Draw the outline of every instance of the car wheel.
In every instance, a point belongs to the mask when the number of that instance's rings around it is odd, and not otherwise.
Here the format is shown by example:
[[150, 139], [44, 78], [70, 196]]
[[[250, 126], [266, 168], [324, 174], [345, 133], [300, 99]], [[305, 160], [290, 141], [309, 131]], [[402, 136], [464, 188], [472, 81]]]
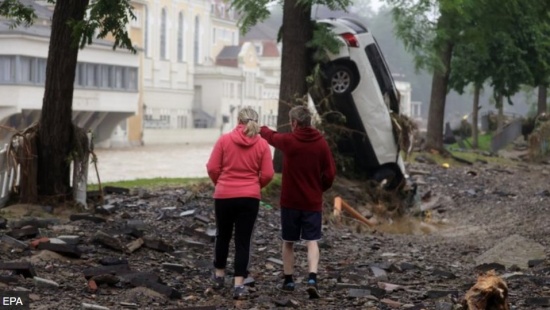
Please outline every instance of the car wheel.
[[344, 65], [334, 65], [329, 68], [327, 76], [328, 80], [327, 81], [331, 90], [333, 94], [340, 95], [345, 95], [351, 93], [355, 85], [355, 78], [352, 70], [348, 67]]
[[376, 182], [380, 183], [385, 182], [384, 188], [390, 190], [396, 189], [400, 185], [403, 180], [403, 176], [400, 172], [396, 171], [397, 167], [385, 166], [381, 166], [383, 167], [378, 168], [372, 177]]

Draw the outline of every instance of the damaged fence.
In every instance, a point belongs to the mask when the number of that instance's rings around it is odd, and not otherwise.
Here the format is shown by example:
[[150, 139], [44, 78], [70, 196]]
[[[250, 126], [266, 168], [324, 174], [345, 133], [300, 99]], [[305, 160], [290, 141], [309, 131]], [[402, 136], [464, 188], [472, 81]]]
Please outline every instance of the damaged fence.
[[9, 145], [6, 143], [0, 151], [0, 183], [1, 187], [0, 192], [0, 208], [4, 207], [8, 200], [10, 196], [11, 190], [15, 184], [18, 184], [19, 180], [19, 166], [15, 167], [9, 163], [8, 156]]
[[[13, 156], [10, 152], [10, 145], [6, 143], [0, 151], [0, 208], [4, 208], [12, 195], [17, 188], [19, 194], [23, 194], [20, 192], [21, 178], [21, 173], [22, 161], [26, 161], [26, 164], [36, 164], [36, 160], [25, 160], [29, 158], [20, 156], [21, 152], [22, 144], [16, 137], [12, 145], [15, 154], [19, 154], [19, 156]], [[88, 151], [83, 154], [82, 158], [76, 158], [71, 161], [71, 180], [73, 188], [73, 197], [76, 203], [87, 206], [86, 199], [89, 159], [89, 155], [93, 145], [91, 133], [87, 133], [88, 143]]]

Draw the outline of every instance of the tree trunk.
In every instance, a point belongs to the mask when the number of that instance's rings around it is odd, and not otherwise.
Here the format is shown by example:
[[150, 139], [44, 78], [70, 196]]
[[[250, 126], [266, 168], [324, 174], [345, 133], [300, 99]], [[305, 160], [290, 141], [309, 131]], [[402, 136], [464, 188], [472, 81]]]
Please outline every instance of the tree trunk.
[[542, 84], [538, 86], [538, 102], [537, 107], [538, 107], [537, 111], [537, 115], [548, 112], [547, 111], [547, 85]]
[[497, 124], [497, 132], [501, 132], [503, 128], [504, 124], [504, 112], [503, 105], [504, 107], [503, 100], [503, 95], [501, 94], [499, 94], [497, 98], [497, 100], [496, 104], [498, 109]]
[[481, 88], [479, 85], [475, 85], [474, 94], [473, 104], [472, 117], [472, 148], [477, 150], [478, 146], [478, 120], [479, 104], [480, 92]]
[[[282, 132], [288, 132], [291, 130], [289, 122], [289, 111], [291, 107], [295, 105], [295, 98], [300, 98], [307, 94], [308, 89], [306, 81], [306, 77], [311, 71], [309, 52], [306, 46], [307, 42], [312, 39], [313, 31], [313, 26], [311, 22], [311, 6], [307, 5], [299, 5], [296, 0], [284, 0], [283, 9], [282, 42], [281, 76], [278, 111], [277, 122], [277, 131]], [[282, 153], [277, 149], [274, 158], [274, 168], [276, 172], [282, 172]]]
[[78, 46], [74, 42], [71, 28], [68, 24], [69, 20], [78, 21], [83, 20], [89, 0], [57, 0], [54, 9], [46, 73], [46, 80], [41, 117], [39, 122], [38, 141], [38, 192], [40, 196], [56, 198], [63, 200], [67, 198], [70, 193], [70, 155], [72, 148], [73, 135], [72, 120], [72, 106], [74, 83], [78, 52]]
[[432, 87], [428, 118], [426, 142], [426, 149], [443, 150], [443, 131], [444, 123], [445, 105], [449, 79], [450, 71], [450, 66], [453, 46], [452, 42], [447, 41], [443, 46], [439, 53], [439, 57], [443, 64], [444, 68], [434, 70], [432, 81]]

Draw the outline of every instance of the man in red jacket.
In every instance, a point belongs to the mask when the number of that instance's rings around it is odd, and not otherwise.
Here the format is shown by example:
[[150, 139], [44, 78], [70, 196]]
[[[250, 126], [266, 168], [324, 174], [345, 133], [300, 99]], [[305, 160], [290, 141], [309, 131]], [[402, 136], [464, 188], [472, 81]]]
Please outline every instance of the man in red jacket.
[[282, 238], [283, 242], [282, 251], [284, 275], [284, 283], [280, 288], [285, 291], [294, 291], [295, 285], [293, 278], [294, 268], [294, 243], [300, 240], [306, 241], [308, 252], [308, 260], [309, 272], [307, 292], [310, 298], [320, 298], [317, 283], [317, 276], [319, 257], [319, 250], [317, 241], [321, 239], [322, 215], [322, 194], [331, 187], [335, 176], [335, 165], [329, 146], [319, 131], [311, 127], [312, 115], [308, 108], [303, 106], [297, 106], [290, 110], [289, 115], [292, 129], [292, 133], [279, 133], [263, 126], [260, 131], [261, 136], [271, 145], [283, 152], [282, 188], [280, 201], [281, 213]]

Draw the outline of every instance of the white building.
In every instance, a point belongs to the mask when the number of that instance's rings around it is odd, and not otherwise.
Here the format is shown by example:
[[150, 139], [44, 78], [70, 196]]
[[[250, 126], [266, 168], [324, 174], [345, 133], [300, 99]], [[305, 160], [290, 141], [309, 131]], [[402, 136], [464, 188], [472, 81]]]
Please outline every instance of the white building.
[[[271, 78], [264, 79], [264, 73], [279, 77], [277, 73], [273, 73], [272, 63], [266, 63], [264, 72], [263, 55], [257, 53], [254, 45], [250, 43], [239, 44], [239, 32], [236, 15], [227, 2], [218, 0], [208, 1], [189, 0], [185, 1], [157, 1], [150, 0], [143, 2], [147, 5], [143, 26], [146, 30], [144, 36], [143, 85], [144, 117], [143, 130], [145, 144], [196, 142], [214, 142], [221, 131], [228, 130], [234, 123], [238, 109], [247, 106], [255, 108], [262, 116], [276, 118], [277, 108], [273, 106], [273, 94], [278, 94], [278, 78], [276, 82]], [[280, 63], [280, 58], [277, 54], [275, 63]]]
[[276, 44], [271, 42], [261, 42], [257, 44], [246, 42], [240, 46], [225, 46], [221, 51], [216, 59], [216, 66], [205, 66], [197, 68], [196, 80], [198, 93], [202, 94], [203, 109], [210, 115], [215, 116], [212, 120], [215, 127], [221, 128], [225, 123], [222, 132], [235, 127], [238, 110], [244, 107], [252, 107], [259, 113], [259, 123], [275, 126], [278, 104], [280, 59]]
[[[73, 121], [83, 128], [93, 130], [96, 143], [109, 145], [111, 134], [116, 125], [138, 111], [138, 82], [139, 56], [123, 50], [113, 51], [110, 42], [98, 41], [79, 52], [73, 103]], [[0, 124], [18, 129], [22, 129], [39, 120], [43, 101], [46, 65], [51, 27], [52, 10], [31, 1], [29, 4], [35, 8], [38, 18], [33, 26], [28, 28], [22, 27], [11, 29], [9, 20], [0, 19]], [[11, 137], [8, 131], [1, 131], [0, 137], [4, 143]]]
[[[260, 113], [262, 122], [272, 124], [276, 122], [279, 86], [280, 58], [276, 43], [266, 41], [240, 42], [236, 14], [224, 0], [133, 0], [134, 12], [137, 18], [128, 25], [129, 34], [139, 53], [135, 54], [122, 50], [112, 51], [112, 42], [98, 41], [80, 51], [73, 103], [74, 120], [78, 125], [95, 131], [96, 141], [101, 146], [199, 142], [212, 142], [216, 140], [224, 123], [226, 131], [234, 122], [238, 109], [247, 106], [253, 107]], [[45, 66], [49, 42], [50, 22], [52, 14], [51, 5], [25, 0], [32, 4], [38, 14], [36, 25], [30, 28], [9, 29], [9, 21], [0, 21], [0, 120], [2, 124], [23, 128], [38, 119], [42, 103]], [[222, 59], [228, 55], [233, 57], [234, 64], [229, 65]]]
[[400, 94], [400, 113], [409, 117], [414, 120], [418, 122], [422, 120], [421, 113], [421, 102], [411, 101], [412, 91], [411, 84], [405, 81], [395, 80], [396, 87]]

